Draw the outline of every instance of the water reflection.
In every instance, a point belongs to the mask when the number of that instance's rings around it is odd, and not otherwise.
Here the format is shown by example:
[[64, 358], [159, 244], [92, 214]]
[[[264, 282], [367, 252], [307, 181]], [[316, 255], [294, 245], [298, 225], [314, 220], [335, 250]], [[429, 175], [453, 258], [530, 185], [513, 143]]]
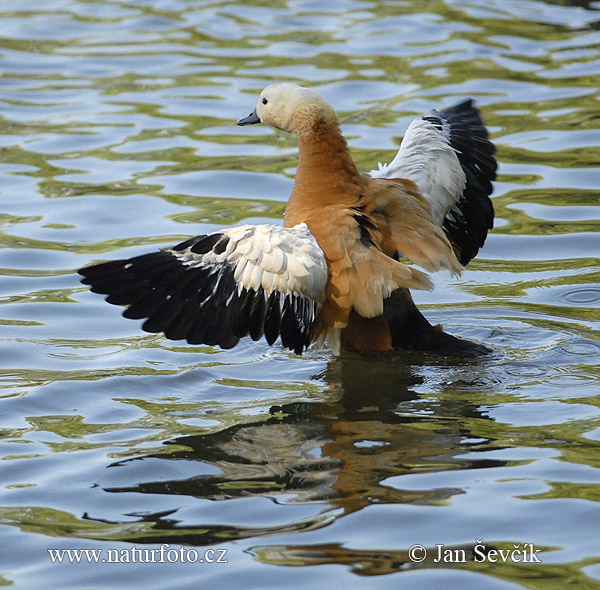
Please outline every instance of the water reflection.
[[[111, 469], [122, 469], [144, 460], [185, 461], [190, 475], [179, 479], [158, 479], [126, 485], [103, 486], [108, 493], [136, 493], [169, 496], [183, 496], [220, 501], [261, 496], [286, 504], [310, 502], [323, 504], [317, 516], [281, 526], [248, 527], [181, 523], [173, 512], [140, 515], [143, 530], [121, 540], [153, 543], [171, 540], [173, 531], [177, 531], [179, 541], [196, 545], [209, 544], [217, 539], [236, 539], [324, 526], [333, 520], [373, 504], [439, 503], [463, 491], [457, 488], [442, 487], [428, 490], [404, 490], [382, 484], [389, 477], [418, 472], [477, 468], [504, 465], [498, 460], [456, 458], [467, 450], [490, 450], [491, 439], [475, 438], [467, 425], [472, 418], [487, 419], [473, 403], [458, 400], [433, 402], [422, 401], [416, 389], [424, 384], [423, 365], [410, 365], [411, 354], [368, 357], [347, 356], [329, 363], [323, 377], [329, 385], [326, 401], [292, 403], [271, 407], [269, 418], [240, 423], [217, 432], [175, 438], [164, 443], [177, 450], [124, 460], [109, 465]], [[162, 474], [170, 471], [160, 464], [155, 473]], [[126, 471], [119, 476], [121, 481], [128, 480]], [[451, 372], [453, 366], [440, 368]]]

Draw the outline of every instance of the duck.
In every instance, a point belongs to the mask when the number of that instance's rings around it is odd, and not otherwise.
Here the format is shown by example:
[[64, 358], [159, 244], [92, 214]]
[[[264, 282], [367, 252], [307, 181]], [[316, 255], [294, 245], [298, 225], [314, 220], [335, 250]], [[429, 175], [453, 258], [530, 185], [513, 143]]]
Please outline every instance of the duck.
[[459, 338], [430, 323], [414, 304], [410, 290], [433, 290], [429, 273], [444, 269], [457, 277], [483, 245], [493, 224], [492, 182], [496, 177], [495, 147], [472, 99], [416, 117], [407, 128], [398, 153], [390, 163], [361, 174], [352, 157], [335, 109], [315, 90], [288, 82], [276, 82], [263, 89], [252, 112], [236, 122], [241, 126], [264, 124], [298, 136], [298, 161], [294, 186], [285, 209], [283, 226], [267, 224], [237, 226], [193, 237], [180, 243], [131, 258], [104, 262], [78, 269], [82, 282], [106, 297], [108, 303], [126, 306], [123, 317], [144, 320], [143, 331], [165, 334], [165, 338], [230, 349], [247, 335], [255, 341], [264, 338], [270, 346], [277, 342], [299, 356], [310, 346], [328, 347], [335, 357], [345, 348], [359, 353], [379, 353], [407, 349], [454, 356], [478, 356], [491, 352], [485, 345]]

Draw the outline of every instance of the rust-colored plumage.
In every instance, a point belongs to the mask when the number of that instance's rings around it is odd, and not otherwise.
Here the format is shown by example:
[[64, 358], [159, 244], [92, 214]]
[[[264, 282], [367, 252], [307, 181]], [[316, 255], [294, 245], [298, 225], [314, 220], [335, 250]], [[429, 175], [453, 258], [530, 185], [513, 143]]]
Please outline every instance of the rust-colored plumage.
[[[400, 178], [382, 179], [359, 173], [350, 155], [347, 144], [341, 133], [337, 116], [328, 104], [313, 99], [314, 93], [310, 92], [295, 105], [295, 115], [286, 130], [297, 133], [299, 138], [299, 161], [294, 188], [286, 209], [284, 226], [292, 227], [301, 222], [306, 223], [323, 251], [329, 267], [329, 279], [326, 290], [326, 301], [312, 329], [316, 342], [337, 340], [336, 331], [345, 330], [342, 339], [347, 348], [376, 351], [391, 350], [393, 346], [388, 324], [383, 315], [383, 303], [395, 289], [432, 289], [432, 284], [425, 274], [400, 262], [398, 257], [406, 257], [430, 272], [445, 268], [458, 275], [462, 268], [444, 231], [432, 217], [429, 204], [412, 181]], [[267, 113], [265, 120], [271, 122]]]
[[130, 305], [123, 315], [132, 318], [148, 318], [142, 327], [148, 331], [163, 331], [168, 338], [231, 347], [243, 336], [264, 337], [270, 345], [280, 337], [283, 345], [300, 354], [311, 342], [321, 347], [327, 343], [336, 355], [342, 347], [362, 351], [386, 351], [402, 347], [452, 354], [481, 354], [486, 348], [454, 337], [431, 325], [415, 307], [408, 289], [433, 289], [428, 275], [410, 265], [415, 263], [427, 271], [446, 269], [457, 276], [482, 245], [494, 218], [489, 196], [496, 169], [493, 146], [471, 101], [416, 119], [409, 128], [399, 153], [390, 164], [368, 174], [360, 174], [351, 156], [334, 109], [317, 93], [291, 83], [270, 84], [260, 95], [255, 112], [237, 122], [241, 125], [264, 123], [299, 136], [299, 158], [295, 185], [286, 207], [284, 228], [273, 226], [245, 226], [196, 237], [157, 253], [92, 266], [79, 271], [95, 292], [108, 294], [109, 303]]

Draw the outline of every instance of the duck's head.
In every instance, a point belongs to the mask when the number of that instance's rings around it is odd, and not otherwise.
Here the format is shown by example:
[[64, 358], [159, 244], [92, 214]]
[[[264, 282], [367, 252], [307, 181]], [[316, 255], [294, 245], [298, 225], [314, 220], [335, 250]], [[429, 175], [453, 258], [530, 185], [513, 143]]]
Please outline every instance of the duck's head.
[[318, 124], [329, 123], [337, 124], [338, 120], [335, 111], [321, 95], [313, 90], [298, 86], [296, 83], [272, 83], [261, 92], [255, 110], [249, 115], [237, 121], [237, 125], [246, 125], [260, 123], [264, 123], [285, 131], [300, 134], [313, 128]]

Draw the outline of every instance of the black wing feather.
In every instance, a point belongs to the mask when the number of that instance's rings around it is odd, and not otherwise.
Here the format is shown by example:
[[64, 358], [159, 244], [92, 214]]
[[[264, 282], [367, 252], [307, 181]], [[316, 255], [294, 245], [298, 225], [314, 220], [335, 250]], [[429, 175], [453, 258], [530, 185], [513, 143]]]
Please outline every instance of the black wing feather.
[[494, 157], [495, 147], [488, 139], [488, 133], [478, 111], [473, 105], [473, 100], [468, 100], [438, 113], [450, 124], [450, 145], [457, 150], [459, 161], [466, 176], [466, 186], [461, 197], [443, 222], [443, 228], [456, 250], [461, 264], [466, 265], [477, 253], [484, 243], [488, 232], [493, 226], [494, 210], [489, 196], [492, 191], [492, 182], [496, 177], [497, 162]]
[[[283, 346], [299, 354], [310, 344], [310, 329], [317, 312], [317, 305], [306, 297], [293, 293], [283, 294], [277, 291], [267, 294], [261, 286], [257, 291], [237, 284], [234, 277], [235, 266], [226, 262], [218, 264], [203, 263], [202, 256], [210, 252], [217, 254], [225, 251], [229, 238], [222, 233], [193, 237], [169, 249], [121, 260], [112, 261], [80, 269], [83, 283], [91, 286], [93, 292], [105, 294], [109, 303], [129, 306], [122, 314], [129, 319], [146, 319], [141, 328], [149, 332], [164, 332], [166, 337], [173, 340], [185, 339], [191, 344], [205, 344], [231, 348], [243, 337], [250, 335], [255, 341], [265, 335], [268, 344], [273, 344], [281, 334]], [[182, 258], [179, 253], [189, 249], [198, 257]]]

